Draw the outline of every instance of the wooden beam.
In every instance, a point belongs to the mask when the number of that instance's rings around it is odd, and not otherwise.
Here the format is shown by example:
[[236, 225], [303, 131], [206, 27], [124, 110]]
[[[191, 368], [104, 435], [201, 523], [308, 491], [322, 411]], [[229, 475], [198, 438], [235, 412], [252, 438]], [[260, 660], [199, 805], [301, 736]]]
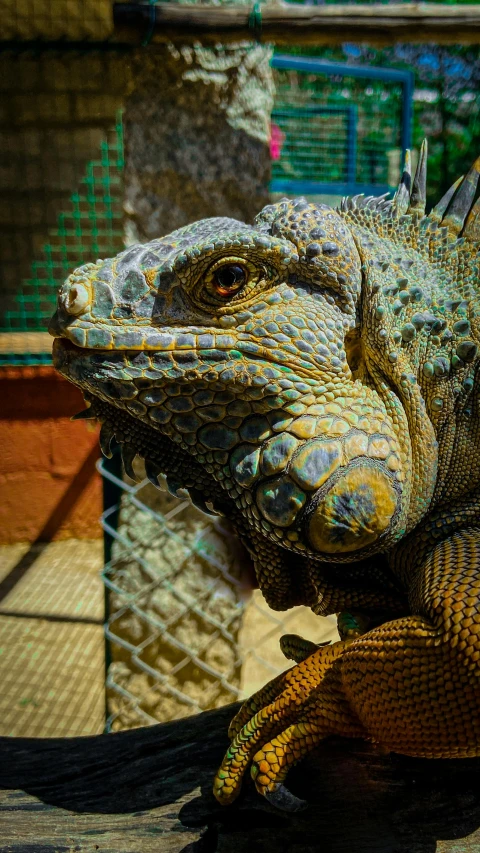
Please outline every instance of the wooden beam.
[[250, 24], [251, 7], [243, 5], [221, 6], [183, 4], [164, 2], [155, 4], [131, 3], [114, 3], [115, 40], [125, 43], [191, 42], [197, 40], [204, 42], [230, 42], [253, 38], [261, 32], [261, 40], [279, 45], [297, 44], [337, 45], [349, 41], [385, 45], [401, 42], [456, 44], [480, 44], [480, 5], [445, 5], [421, 3], [356, 5], [337, 4], [317, 6], [290, 4], [261, 6], [261, 31], [258, 17], [255, 33]]
[[241, 797], [228, 809], [217, 804], [211, 792], [213, 775], [227, 746], [227, 724], [237, 707], [231, 706], [174, 722], [110, 735], [57, 739], [0, 738], [0, 780], [1, 850], [22, 853], [54, 853], [58, 851], [121, 853], [140, 851], [144, 853], [221, 853], [277, 853], [288, 850], [306, 853], [323, 850], [338, 853], [420, 853], [480, 853], [480, 759], [418, 760], [383, 754], [364, 742], [330, 738], [288, 775], [289, 788], [310, 803], [306, 810], [293, 815], [279, 812], [257, 794], [248, 776]]
[[17, 354], [22, 354], [31, 353], [35, 354], [46, 353], [51, 353], [53, 341], [51, 336], [46, 332], [8, 332], [4, 333], [0, 333], [0, 353]]

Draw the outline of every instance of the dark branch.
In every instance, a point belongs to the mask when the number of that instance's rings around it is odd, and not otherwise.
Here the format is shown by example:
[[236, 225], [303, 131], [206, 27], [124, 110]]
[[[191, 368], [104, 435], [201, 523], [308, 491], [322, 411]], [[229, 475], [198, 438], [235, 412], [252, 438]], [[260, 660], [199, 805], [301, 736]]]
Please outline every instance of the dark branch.
[[140, 850], [144, 853], [245, 853], [260, 849], [265, 853], [294, 850], [298, 853], [352, 853], [435, 853], [437, 839], [463, 839], [442, 842], [441, 852], [480, 852], [480, 760], [424, 761], [383, 755], [362, 742], [332, 739], [289, 774], [288, 785], [294, 794], [310, 803], [305, 812], [283, 814], [257, 795], [248, 781], [238, 802], [228, 808], [218, 806], [211, 793], [212, 777], [227, 744], [227, 723], [237, 708], [231, 706], [180, 721], [117, 734], [67, 739], [30, 739], [0, 738], [0, 782], [7, 790], [0, 794], [1, 850], [18, 853], [55, 853], [63, 851], [123, 853]]

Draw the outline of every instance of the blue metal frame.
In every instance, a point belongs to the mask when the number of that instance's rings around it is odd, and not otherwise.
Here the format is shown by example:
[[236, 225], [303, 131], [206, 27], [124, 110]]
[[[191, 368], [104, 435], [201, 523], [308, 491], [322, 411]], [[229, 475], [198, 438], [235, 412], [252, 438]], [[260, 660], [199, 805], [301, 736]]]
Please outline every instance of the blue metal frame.
[[[412, 109], [414, 82], [414, 75], [411, 71], [379, 67], [365, 66], [356, 66], [308, 57], [300, 57], [285, 55], [275, 55], [272, 59], [272, 67], [280, 69], [293, 69], [302, 72], [377, 80], [400, 84], [402, 88], [401, 135], [402, 159], [404, 159], [406, 150], [411, 147]], [[347, 181], [343, 183], [330, 183], [311, 181], [292, 181], [285, 179], [275, 179], [270, 182], [271, 192], [347, 195], [363, 193], [367, 195], [379, 195], [391, 189], [386, 185], [356, 184], [356, 116], [349, 116], [346, 121], [351, 123], [347, 128]], [[321, 107], [323, 111], [334, 111], [335, 107]], [[339, 106], [338, 111], [344, 109]]]

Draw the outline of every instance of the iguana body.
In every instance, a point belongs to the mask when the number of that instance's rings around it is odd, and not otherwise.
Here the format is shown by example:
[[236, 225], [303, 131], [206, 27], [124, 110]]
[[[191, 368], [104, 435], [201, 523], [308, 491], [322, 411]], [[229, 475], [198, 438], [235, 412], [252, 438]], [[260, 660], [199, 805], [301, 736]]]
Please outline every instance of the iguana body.
[[102, 421], [101, 446], [106, 453], [114, 435], [121, 445], [127, 472], [136, 453], [144, 457], [152, 481], [165, 474], [170, 490], [186, 489], [197, 506], [228, 515], [253, 558], [258, 582], [270, 606], [280, 610], [303, 602], [319, 614], [340, 613], [341, 642], [320, 648], [294, 637], [284, 638], [284, 653], [298, 663], [245, 703], [231, 726], [232, 743], [214, 785], [220, 802], [233, 800], [249, 763], [259, 791], [287, 809], [299, 805], [281, 784], [290, 766], [329, 734], [365, 737], [395, 751], [415, 756], [452, 757], [480, 755], [480, 490], [478, 347], [480, 336], [478, 269], [479, 205], [472, 207], [479, 165], [425, 217], [426, 149], [424, 145], [412, 190], [408, 164], [395, 199], [345, 199], [339, 212], [304, 200], [284, 200], [263, 210], [252, 227], [229, 219], [206, 219], [143, 246], [132, 246], [114, 259], [83, 266], [65, 281], [52, 327], [56, 367], [83, 390], [90, 407], [85, 414]]

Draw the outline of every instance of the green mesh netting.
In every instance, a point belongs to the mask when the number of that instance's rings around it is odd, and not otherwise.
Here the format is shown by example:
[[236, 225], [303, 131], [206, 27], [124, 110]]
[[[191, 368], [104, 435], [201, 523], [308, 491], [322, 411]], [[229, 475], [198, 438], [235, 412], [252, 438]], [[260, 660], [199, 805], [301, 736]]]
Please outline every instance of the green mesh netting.
[[[49, 320], [55, 308], [57, 290], [72, 269], [86, 262], [114, 255], [123, 248], [122, 208], [123, 184], [123, 136], [122, 119], [119, 113], [115, 126], [100, 143], [99, 158], [88, 163], [78, 189], [70, 198], [68, 209], [58, 215], [57, 227], [49, 233], [49, 242], [43, 246], [42, 257], [32, 263], [30, 277], [22, 280], [15, 298], [13, 308], [5, 312], [0, 332], [27, 332], [46, 331]], [[24, 352], [20, 353], [4, 352], [0, 354], [0, 364], [28, 364], [49, 363], [50, 355], [46, 353]]]

